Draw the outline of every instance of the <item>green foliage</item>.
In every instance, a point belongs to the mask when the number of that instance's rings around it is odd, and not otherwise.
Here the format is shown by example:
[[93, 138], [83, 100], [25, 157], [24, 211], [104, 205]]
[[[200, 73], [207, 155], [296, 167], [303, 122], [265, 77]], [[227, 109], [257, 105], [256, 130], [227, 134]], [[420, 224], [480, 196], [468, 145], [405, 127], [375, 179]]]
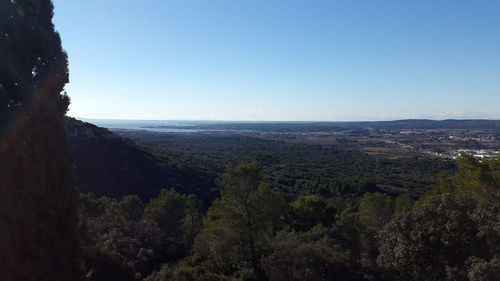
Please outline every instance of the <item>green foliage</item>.
[[202, 206], [202, 202], [197, 199], [194, 195], [188, 195], [186, 198], [186, 209], [185, 216], [183, 220], [182, 228], [184, 233], [184, 240], [187, 248], [191, 249], [195, 241], [197, 234], [202, 230], [203, 224], [203, 216], [200, 212]]
[[123, 197], [121, 201], [118, 202], [116, 207], [117, 211], [124, 215], [127, 220], [135, 221], [139, 221], [142, 219], [144, 210], [143, 203], [141, 199], [136, 195], [128, 195]]
[[184, 196], [171, 189], [163, 189], [158, 197], [151, 200], [146, 206], [144, 210], [145, 219], [150, 219], [156, 222], [161, 229], [169, 235], [174, 237], [179, 236], [186, 209], [186, 201]]
[[488, 160], [480, 162], [464, 154], [457, 162], [457, 170], [454, 175], [442, 175], [438, 185], [428, 192], [411, 209], [402, 212], [386, 225], [379, 235], [380, 245], [380, 255], [378, 259], [378, 263], [388, 276], [400, 280], [494, 280], [494, 276], [498, 276], [499, 269], [498, 258], [500, 251], [500, 202], [498, 198], [499, 176], [499, 160]]
[[401, 215], [405, 213], [411, 209], [413, 202], [411, 195], [407, 193], [398, 196], [394, 202], [394, 211], [395, 215]]
[[179, 193], [172, 189], [167, 190], [163, 189], [159, 196], [151, 200], [146, 206], [144, 210], [144, 216], [146, 220], [150, 220], [156, 222], [164, 234], [169, 245], [169, 256], [174, 259], [181, 257], [190, 249], [194, 242], [196, 235], [201, 231], [202, 225], [202, 215], [200, 214], [201, 202], [193, 195], [186, 196]]
[[[82, 194], [82, 213], [90, 242], [86, 252], [85, 268], [91, 280], [99, 281], [115, 272], [124, 279], [145, 277], [143, 281], [184, 280], [244, 281], [249, 280], [339, 280], [480, 281], [493, 280], [498, 275], [500, 250], [500, 201], [487, 200], [470, 194], [483, 194], [481, 188], [491, 190], [491, 185], [483, 184], [494, 176], [479, 177], [466, 169], [477, 169], [476, 165], [461, 166], [457, 173], [465, 172], [467, 176], [457, 174], [449, 177], [461, 179], [454, 184], [468, 184], [476, 179], [481, 187], [473, 193], [438, 193], [434, 190], [427, 194], [417, 204], [413, 204], [411, 194], [403, 194], [395, 198], [383, 193], [367, 193], [360, 199], [358, 208], [342, 198], [327, 198], [316, 195], [293, 196], [273, 190], [262, 178], [262, 169], [255, 161], [229, 167], [217, 182], [221, 196], [213, 202], [204, 219], [200, 211], [202, 203], [193, 196], [182, 195], [173, 190], [162, 190], [161, 194], [144, 206], [138, 197], [126, 196], [121, 200], [98, 198], [91, 194]], [[462, 187], [452, 187], [453, 191], [466, 189]]]
[[495, 255], [500, 256], [500, 201], [498, 202], [486, 202], [480, 203], [471, 215], [472, 219], [476, 222], [477, 228], [477, 233], [476, 235], [479, 240], [484, 242], [481, 244], [476, 246], [478, 251], [480, 249], [481, 254], [479, 256], [487, 257], [491, 257]]
[[391, 218], [394, 212], [394, 201], [391, 197], [386, 194], [375, 192], [377, 193], [368, 193], [364, 195], [360, 201], [359, 207], [359, 211], [360, 221], [370, 230], [375, 231], [379, 231]]
[[432, 196], [444, 193], [449, 193], [470, 198], [478, 202], [484, 201], [489, 202], [500, 201], [500, 160], [494, 159], [485, 160], [481, 162], [468, 155], [464, 154], [456, 160], [457, 171], [453, 175], [445, 174], [441, 175], [436, 186], [422, 197], [421, 201], [425, 201]]
[[468, 260], [468, 271], [467, 276], [469, 281], [489, 281], [498, 279], [500, 275], [500, 257], [496, 256], [489, 261], [474, 257]]
[[89, 218], [94, 218], [103, 215], [106, 211], [106, 210], [110, 208], [111, 202], [110, 198], [102, 197], [97, 198], [94, 193], [80, 193], [80, 212], [82, 216]]
[[[69, 103], [67, 96], [61, 94], [68, 80], [67, 57], [61, 46], [61, 40], [52, 23], [53, 7], [51, 0], [19, 0], [15, 1], [2, 1], [0, 5], [0, 27], [1, 37], [0, 52], [2, 56], [0, 62], [0, 129], [6, 129], [16, 117], [36, 117], [29, 115], [38, 114], [37, 118], [51, 116], [52, 122], [61, 122]], [[40, 112], [34, 112], [35, 107], [39, 107]]]
[[[118, 276], [127, 275], [130, 271], [142, 276], [147, 276], [161, 264], [167, 262], [174, 262], [186, 255], [187, 249], [191, 248], [194, 238], [201, 229], [202, 217], [199, 211], [201, 203], [194, 195], [184, 196], [173, 190], [162, 190], [161, 194], [152, 200], [145, 206], [137, 196], [124, 196], [121, 200], [111, 199], [103, 197], [98, 198], [93, 194], [81, 194], [81, 207], [80, 211], [84, 236], [84, 266], [88, 276], [91, 276], [91, 280], [105, 280], [106, 276], [114, 274]], [[106, 263], [110, 266], [100, 266]]]
[[192, 256], [186, 258], [172, 267], [167, 265], [163, 265], [160, 270], [155, 272], [142, 281], [166, 281], [164, 280], [173, 281], [236, 281], [236, 279], [231, 278], [219, 273], [213, 272], [217, 269], [212, 265], [210, 261], [205, 261], [197, 256]]
[[268, 241], [276, 231], [281, 217], [283, 208], [286, 208], [286, 202], [283, 202], [278, 194], [270, 190], [268, 185], [260, 183], [260, 168], [256, 162], [241, 164], [235, 167], [229, 167], [219, 181], [221, 197], [213, 203], [207, 214], [206, 227], [197, 240], [197, 252], [212, 258], [224, 272], [229, 273], [249, 269], [252, 275], [259, 276], [260, 272], [259, 260], [268, 245]]
[[[390, 276], [401, 278], [405, 280], [454, 280], [460, 276], [467, 276], [466, 262], [473, 257], [483, 257], [488, 259], [496, 252], [487, 245], [487, 240], [481, 237], [481, 226], [478, 227], [478, 221], [471, 216], [475, 209], [475, 205], [469, 200], [457, 197], [450, 194], [443, 194], [432, 197], [422, 205], [416, 206], [409, 212], [402, 216], [397, 217], [384, 228], [379, 235], [381, 245], [378, 263]], [[483, 213], [480, 217], [488, 215], [481, 211]], [[498, 232], [496, 236], [494, 240], [498, 239]], [[492, 224], [498, 224], [498, 220]]]
[[107, 281], [111, 280], [130, 281], [137, 281], [135, 270], [123, 257], [115, 253], [99, 251], [90, 251], [85, 253], [85, 266], [89, 269], [84, 278], [89, 281]]
[[0, 4], [0, 198], [0, 271], [2, 280], [49, 280], [60, 281], [81, 279], [77, 233], [78, 218], [76, 210], [78, 195], [75, 185], [63, 121], [70, 100], [62, 92], [68, 80], [67, 57], [61, 46], [61, 41], [52, 23], [53, 7], [51, 0], [18, 0], [14, 1], [2, 0]]
[[[354, 201], [367, 192], [382, 192], [399, 193], [406, 192], [417, 195], [426, 190], [434, 183], [439, 172], [452, 170], [454, 167], [451, 161], [440, 159], [430, 159], [426, 157], [413, 157], [393, 159], [378, 158], [359, 151], [360, 147], [342, 143], [320, 145], [310, 142], [305, 138], [289, 141], [286, 134], [280, 135], [278, 140], [248, 136], [211, 134], [159, 134], [147, 132], [136, 134], [120, 132], [124, 136], [129, 137], [151, 147], [151, 151], [157, 156], [178, 164], [180, 166], [192, 166], [198, 173], [216, 178], [223, 173], [227, 163], [238, 163], [256, 160], [262, 165], [262, 180], [277, 189], [294, 196], [305, 195], [319, 195], [325, 197], [341, 197], [347, 200]], [[200, 182], [199, 186], [211, 188], [206, 182]]]
[[[91, 194], [81, 194], [82, 205], [81, 213], [84, 230], [84, 264], [86, 271], [94, 276], [92, 280], [103, 280], [100, 276], [107, 276], [117, 270], [117, 274], [124, 274], [129, 271], [138, 272], [147, 272], [157, 265], [157, 259], [163, 258], [165, 246], [164, 234], [155, 222], [142, 219], [142, 202], [135, 196], [126, 196], [121, 200], [112, 200], [105, 198], [97, 198]], [[96, 257], [111, 265], [104, 267], [95, 262]], [[99, 212], [90, 212], [88, 208], [92, 208], [96, 206], [100, 208]]]
[[303, 184], [299, 184], [301, 194], [311, 194], [320, 195], [326, 197], [342, 197], [348, 199], [353, 199], [358, 197], [368, 192], [375, 192], [380, 191], [377, 185], [372, 182], [367, 182], [367, 180], [362, 178], [354, 177], [342, 177], [340, 178], [329, 179], [323, 178], [317, 178], [313, 180], [304, 182]]
[[342, 199], [336, 199], [332, 198], [328, 200], [316, 195], [309, 195], [307, 196], [301, 196], [291, 203], [291, 212], [294, 230], [302, 231], [306, 231], [318, 224], [329, 226], [334, 225], [335, 217], [338, 211], [337, 209], [343, 206], [337, 206], [341, 204]]
[[172, 270], [170, 266], [166, 264], [163, 264], [159, 270], [154, 272], [142, 280], [145, 281], [171, 281], [173, 278], [173, 274]]
[[161, 189], [166, 187], [173, 188], [182, 194], [194, 194], [205, 203], [205, 208], [214, 198], [215, 176], [205, 174], [203, 170], [173, 161], [173, 156], [169, 154], [164, 157], [160, 157], [151, 153], [148, 148], [126, 138], [122, 138], [107, 129], [98, 127], [92, 124], [68, 117], [65, 121], [70, 145], [70, 150], [78, 180], [78, 185], [81, 192], [91, 192], [99, 196], [105, 196], [113, 198], [119, 198], [130, 194], [139, 196], [145, 203], [157, 196]]
[[268, 279], [275, 281], [304, 281], [309, 280], [313, 281], [330, 280], [362, 280], [362, 279], [356, 268], [357, 264], [350, 250], [345, 248], [337, 241], [332, 236], [331, 230], [318, 226], [305, 233], [289, 232], [279, 232], [275, 238], [271, 241], [271, 253], [263, 258], [262, 262], [264, 270]]

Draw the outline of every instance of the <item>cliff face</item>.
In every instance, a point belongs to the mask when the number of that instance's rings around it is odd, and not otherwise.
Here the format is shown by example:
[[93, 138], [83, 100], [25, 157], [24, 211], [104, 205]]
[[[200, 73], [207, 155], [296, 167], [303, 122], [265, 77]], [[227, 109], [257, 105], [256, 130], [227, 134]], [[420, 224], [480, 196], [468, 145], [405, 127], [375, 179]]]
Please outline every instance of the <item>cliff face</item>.
[[69, 118], [66, 123], [67, 133], [70, 144], [70, 149], [74, 162], [74, 168], [77, 175], [78, 186], [82, 192], [91, 192], [97, 195], [118, 198], [124, 195], [135, 194], [146, 200], [158, 195], [161, 188], [173, 188], [182, 193], [192, 193], [205, 200], [211, 198], [211, 189], [214, 185], [214, 179], [200, 173], [194, 169], [187, 167], [179, 167], [165, 159], [157, 157], [144, 148], [139, 146], [129, 139], [122, 138], [117, 136], [107, 129], [98, 127], [92, 124]]
[[89, 123], [82, 122], [72, 118], [68, 118], [67, 125], [66, 129], [68, 137], [69, 137], [75, 140], [80, 139], [78, 140], [85, 141], [97, 140], [114, 141], [118, 141], [120, 138], [105, 128], [101, 128]]

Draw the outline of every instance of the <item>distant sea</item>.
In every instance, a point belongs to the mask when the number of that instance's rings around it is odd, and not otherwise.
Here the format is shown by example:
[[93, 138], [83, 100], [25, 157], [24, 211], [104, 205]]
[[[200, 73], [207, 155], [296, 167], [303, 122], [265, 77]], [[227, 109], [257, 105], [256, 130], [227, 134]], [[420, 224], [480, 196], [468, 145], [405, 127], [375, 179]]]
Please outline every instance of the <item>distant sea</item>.
[[[208, 125], [216, 125], [237, 123], [238, 124], [312, 124], [317, 122], [301, 121], [235, 121], [191, 120], [131, 120], [109, 119], [97, 119], [77, 118], [77, 119], [105, 128], [112, 130], [137, 130], [159, 132], [184, 132], [188, 133], [192, 132], [211, 131], [221, 131], [213, 128], [202, 128]], [[336, 123], [334, 122], [320, 122], [323, 123]], [[229, 130], [234, 130], [234, 128], [230, 128]]]
[[193, 127], [204, 124], [209, 124], [222, 123], [224, 122], [210, 121], [183, 121], [161, 120], [129, 120], [107, 119], [92, 119], [80, 118], [80, 120], [93, 124], [97, 126], [113, 130], [141, 130], [145, 131], [166, 132], [193, 132], [204, 131], [201, 129], [190, 129], [185, 127]]
[[269, 131], [276, 130], [281, 132], [286, 131], [335, 131], [348, 129], [370, 127], [402, 130], [405, 129], [491, 129], [500, 130], [500, 120], [481, 120], [477, 119], [467, 120], [435, 120], [417, 119], [386, 121], [350, 121], [352, 122], [319, 121], [239, 121], [175, 120], [130, 120], [108, 119], [91, 119], [81, 118], [81, 120], [95, 125], [113, 130], [138, 130], [160, 132], [189, 132], [212, 131], [231, 131], [238, 130]]

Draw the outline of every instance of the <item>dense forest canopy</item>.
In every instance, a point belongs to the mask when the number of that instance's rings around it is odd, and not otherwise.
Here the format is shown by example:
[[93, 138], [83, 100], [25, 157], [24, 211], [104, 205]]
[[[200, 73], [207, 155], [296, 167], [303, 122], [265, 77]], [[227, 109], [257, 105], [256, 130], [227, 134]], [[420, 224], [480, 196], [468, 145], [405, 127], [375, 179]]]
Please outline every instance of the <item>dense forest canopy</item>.
[[379, 192], [367, 192], [357, 202], [350, 202], [338, 197], [324, 197], [317, 195], [291, 195], [277, 190], [262, 180], [262, 168], [256, 161], [228, 167], [218, 181], [219, 196], [205, 213], [196, 197], [182, 195], [173, 190], [163, 190], [158, 197], [143, 203], [138, 197], [126, 196], [121, 199], [100, 198], [90, 194], [82, 194], [83, 207], [81, 217], [88, 230], [87, 237], [92, 242], [87, 250], [111, 265], [102, 269], [95, 264], [95, 256], [86, 257], [87, 269], [93, 273], [91, 280], [106, 280], [104, 276], [127, 276], [124, 280], [162, 281], [167, 280], [436, 280], [493, 281], [500, 272], [500, 232], [498, 228], [500, 221], [500, 168], [498, 159], [480, 162], [465, 155], [457, 161], [458, 172], [441, 176], [438, 184], [417, 200], [406, 194], [395, 197]]

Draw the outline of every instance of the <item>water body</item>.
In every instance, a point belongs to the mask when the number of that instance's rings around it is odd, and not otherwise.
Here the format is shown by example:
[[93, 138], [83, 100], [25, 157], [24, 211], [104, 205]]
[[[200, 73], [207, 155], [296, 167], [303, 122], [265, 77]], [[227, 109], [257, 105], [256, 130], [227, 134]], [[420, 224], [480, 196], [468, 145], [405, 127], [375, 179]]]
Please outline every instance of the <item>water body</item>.
[[159, 132], [184, 132], [189, 133], [207, 131], [239, 131], [243, 130], [250, 131], [277, 131], [281, 132], [288, 131], [312, 131], [316, 130], [323, 131], [327, 128], [333, 126], [338, 129], [340, 122], [316, 122], [294, 121], [206, 121], [202, 120], [198, 121], [172, 120], [129, 120], [107, 119], [82, 119], [83, 121], [94, 124], [100, 127], [107, 128], [113, 130], [137, 130]]
[[194, 132], [211, 131], [236, 131], [240, 130], [261, 131], [267, 131], [283, 127], [283, 126], [288, 129], [297, 127], [300, 128], [307, 127], [316, 123], [312, 122], [288, 121], [289, 122], [278, 121], [211, 121], [201, 120], [197, 121], [177, 120], [130, 120], [108, 119], [89, 119], [81, 118], [81, 120], [111, 130], [137, 130], [159, 132], [173, 132], [177, 133], [182, 132], [190, 133]]
[[[128, 120], [106, 119], [82, 119], [81, 120], [95, 125], [101, 127], [113, 130], [138, 130], [160, 132], [187, 132], [185, 133], [204, 131], [195, 127], [201, 124], [208, 124], [208, 121], [178, 121], [150, 120]], [[193, 129], [189, 129], [189, 127], [193, 127]]]

